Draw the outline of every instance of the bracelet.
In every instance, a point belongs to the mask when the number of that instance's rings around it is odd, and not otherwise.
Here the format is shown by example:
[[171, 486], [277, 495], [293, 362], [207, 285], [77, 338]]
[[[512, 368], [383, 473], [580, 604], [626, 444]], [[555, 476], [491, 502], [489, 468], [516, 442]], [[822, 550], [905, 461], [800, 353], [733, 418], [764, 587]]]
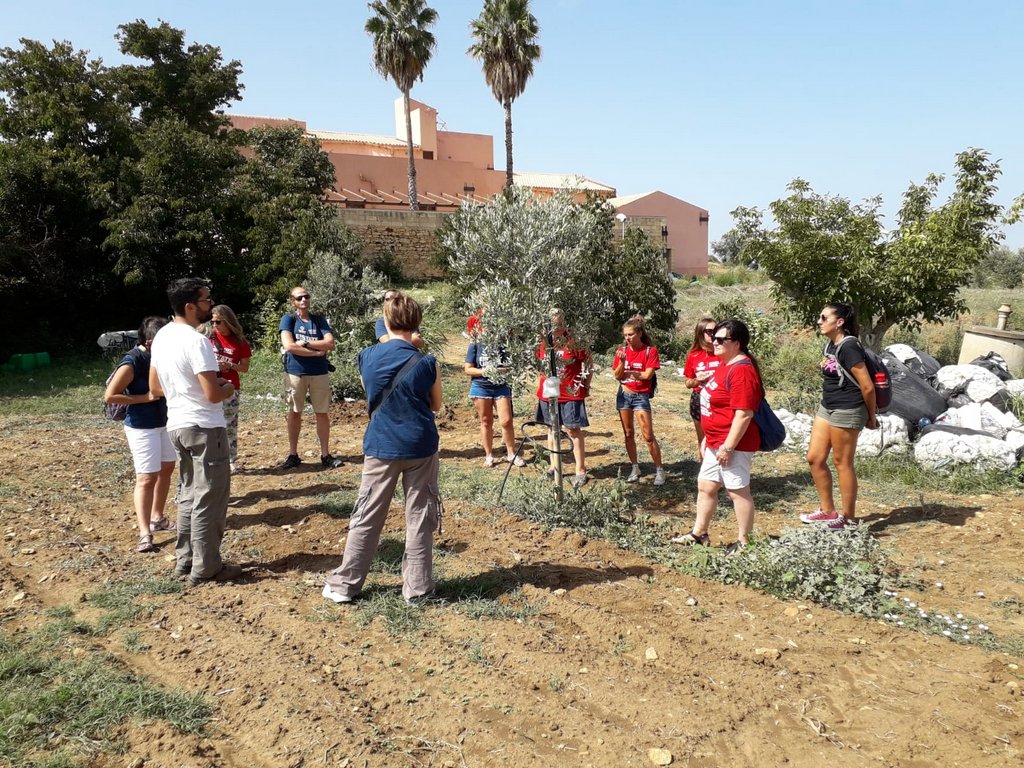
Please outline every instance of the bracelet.
[[723, 450], [728, 453], [734, 453], [735, 449], [734, 448], [730, 448], [723, 445], [717, 450]]

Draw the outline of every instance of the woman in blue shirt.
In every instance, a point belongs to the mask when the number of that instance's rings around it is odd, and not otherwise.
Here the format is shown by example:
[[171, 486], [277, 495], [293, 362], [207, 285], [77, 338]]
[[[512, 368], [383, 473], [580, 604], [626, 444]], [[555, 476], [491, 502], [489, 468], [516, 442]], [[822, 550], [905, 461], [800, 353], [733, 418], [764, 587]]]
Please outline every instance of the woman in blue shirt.
[[516, 456], [511, 387], [506, 383], [493, 381], [485, 375], [489, 367], [500, 372], [507, 364], [502, 358], [507, 356], [503, 348], [491, 348], [475, 339], [469, 345], [465, 359], [464, 371], [470, 378], [469, 398], [473, 401], [479, 419], [482, 443], [485, 453], [484, 467], [493, 467], [496, 461], [493, 455], [493, 428], [496, 410], [499, 420], [508, 461], [518, 466], [525, 466], [525, 461]]
[[438, 484], [438, 434], [433, 413], [442, 407], [440, 365], [433, 356], [420, 354], [412, 338], [422, 319], [422, 308], [411, 298], [399, 293], [384, 304], [384, 318], [390, 341], [368, 347], [359, 353], [359, 368], [371, 415], [363, 439], [364, 460], [360, 490], [351, 518], [342, 565], [327, 576], [322, 595], [336, 603], [350, 603], [360, 594], [378, 545], [398, 479], [402, 480], [405, 499], [406, 531], [405, 550], [402, 563], [403, 596], [409, 603], [433, 594], [432, 557], [433, 533], [439, 528], [442, 510]]
[[156, 551], [153, 541], [153, 532], [159, 530], [174, 530], [175, 525], [163, 515], [171, 477], [177, 460], [177, 454], [166, 431], [167, 415], [166, 399], [154, 397], [149, 388], [150, 347], [156, 334], [168, 321], [164, 318], [151, 316], [143, 319], [138, 336], [138, 346], [127, 354], [120, 362], [105, 390], [104, 401], [109, 404], [127, 405], [127, 415], [124, 421], [124, 430], [131, 451], [136, 477], [134, 504], [140, 535], [136, 551], [143, 553]]

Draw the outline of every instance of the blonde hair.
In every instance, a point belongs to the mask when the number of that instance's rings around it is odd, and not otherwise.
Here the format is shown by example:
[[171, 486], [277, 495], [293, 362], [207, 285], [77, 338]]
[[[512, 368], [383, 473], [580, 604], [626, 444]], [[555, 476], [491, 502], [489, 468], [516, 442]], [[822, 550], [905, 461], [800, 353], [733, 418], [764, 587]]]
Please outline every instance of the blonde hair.
[[[218, 316], [222, 323], [227, 326], [227, 331], [222, 330], [221, 335], [233, 338], [237, 341], [248, 343], [236, 315], [230, 307], [224, 304], [220, 304], [213, 307], [210, 313], [214, 316]], [[211, 336], [214, 327], [211, 324]]]

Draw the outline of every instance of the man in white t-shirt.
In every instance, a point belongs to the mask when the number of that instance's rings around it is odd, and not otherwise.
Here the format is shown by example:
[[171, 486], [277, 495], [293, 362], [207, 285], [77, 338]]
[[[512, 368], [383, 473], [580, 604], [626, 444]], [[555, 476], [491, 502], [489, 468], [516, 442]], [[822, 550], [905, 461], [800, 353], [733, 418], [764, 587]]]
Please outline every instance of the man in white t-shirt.
[[229, 581], [242, 574], [239, 566], [224, 563], [220, 553], [230, 492], [229, 448], [222, 402], [234, 394], [234, 386], [220, 377], [212, 344], [195, 328], [211, 318], [214, 303], [208, 286], [199, 278], [182, 278], [172, 283], [167, 290], [175, 321], [163, 327], [153, 340], [151, 350], [150, 387], [153, 394], [166, 396], [168, 411], [167, 431], [178, 452], [180, 479], [175, 574], [188, 577], [193, 586], [210, 581]]

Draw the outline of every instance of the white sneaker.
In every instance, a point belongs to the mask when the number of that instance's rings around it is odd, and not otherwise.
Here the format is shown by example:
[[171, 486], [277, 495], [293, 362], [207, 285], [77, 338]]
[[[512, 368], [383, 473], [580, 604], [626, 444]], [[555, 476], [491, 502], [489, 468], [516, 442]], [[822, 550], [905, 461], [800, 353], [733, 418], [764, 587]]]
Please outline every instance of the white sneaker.
[[322, 592], [322, 596], [338, 604], [345, 604], [353, 602], [353, 598], [334, 591], [329, 584], [325, 584]]
[[639, 465], [632, 465], [632, 469], [630, 474], [626, 479], [626, 483], [635, 483], [639, 481], [641, 474]]
[[656, 470], [655, 478], [653, 482], [653, 486], [662, 486], [666, 483], [666, 478], [663, 469], [659, 467]]

